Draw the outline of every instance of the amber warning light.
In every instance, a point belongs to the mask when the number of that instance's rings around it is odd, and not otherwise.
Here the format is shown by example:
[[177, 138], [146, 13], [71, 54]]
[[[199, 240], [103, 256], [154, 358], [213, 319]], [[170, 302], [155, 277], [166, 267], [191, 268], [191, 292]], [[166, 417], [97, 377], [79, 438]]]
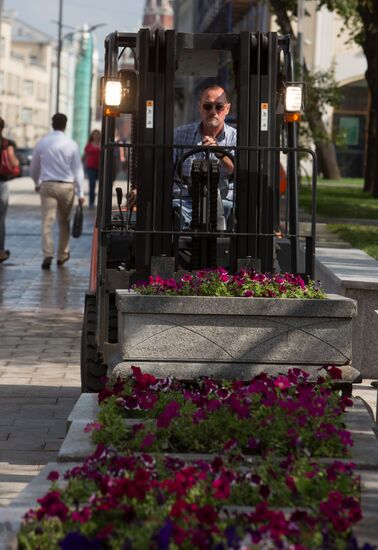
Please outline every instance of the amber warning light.
[[303, 88], [301, 84], [297, 84], [287, 85], [285, 93], [285, 114], [284, 116], [285, 122], [299, 122], [301, 119], [301, 113], [303, 105]]

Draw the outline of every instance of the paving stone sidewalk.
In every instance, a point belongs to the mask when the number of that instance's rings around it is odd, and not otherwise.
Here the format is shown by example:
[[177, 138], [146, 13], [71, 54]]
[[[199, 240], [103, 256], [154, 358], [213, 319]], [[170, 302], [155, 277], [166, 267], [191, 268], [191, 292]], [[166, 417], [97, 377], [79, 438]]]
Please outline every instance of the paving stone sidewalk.
[[6, 224], [6, 248], [11, 250], [10, 259], [0, 265], [0, 506], [7, 505], [40, 470], [45, 464], [55, 459], [66, 432], [66, 420], [80, 393], [79, 356], [84, 293], [88, 283], [91, 242], [94, 212], [85, 209], [84, 231], [81, 239], [71, 239], [71, 260], [58, 269], [55, 262], [49, 272], [41, 271], [42, 254], [40, 250], [40, 214], [39, 197], [34, 191], [34, 186], [30, 178], [20, 178], [10, 183], [11, 197]]

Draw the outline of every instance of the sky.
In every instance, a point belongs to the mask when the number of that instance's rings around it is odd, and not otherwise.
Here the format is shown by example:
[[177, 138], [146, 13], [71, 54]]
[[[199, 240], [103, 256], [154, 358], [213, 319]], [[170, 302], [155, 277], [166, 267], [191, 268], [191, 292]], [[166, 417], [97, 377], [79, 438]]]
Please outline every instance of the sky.
[[[90, 26], [105, 23], [106, 25], [96, 30], [95, 35], [96, 45], [101, 53], [105, 36], [113, 31], [136, 32], [141, 25], [145, 0], [63, 0], [63, 24], [69, 27], [63, 27], [63, 34], [70, 32], [72, 27], [81, 27], [84, 22]], [[3, 11], [15, 10], [19, 19], [44, 32], [55, 38], [58, 34], [59, 0], [4, 0]]]

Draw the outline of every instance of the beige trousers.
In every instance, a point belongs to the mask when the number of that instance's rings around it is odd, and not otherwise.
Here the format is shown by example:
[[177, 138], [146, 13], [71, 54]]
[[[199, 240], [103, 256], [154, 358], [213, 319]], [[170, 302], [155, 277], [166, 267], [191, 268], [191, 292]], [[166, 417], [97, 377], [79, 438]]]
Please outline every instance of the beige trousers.
[[59, 231], [58, 260], [65, 260], [69, 253], [70, 227], [70, 217], [74, 199], [74, 184], [69, 183], [45, 182], [41, 184], [40, 190], [42, 213], [42, 248], [44, 258], [54, 256], [53, 227], [56, 217], [56, 213], [58, 213]]

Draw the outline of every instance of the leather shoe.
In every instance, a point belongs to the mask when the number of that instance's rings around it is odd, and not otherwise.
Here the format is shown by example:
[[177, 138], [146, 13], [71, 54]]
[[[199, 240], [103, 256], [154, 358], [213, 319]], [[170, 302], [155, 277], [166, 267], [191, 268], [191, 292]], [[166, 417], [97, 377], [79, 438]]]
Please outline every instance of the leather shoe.
[[1, 263], [8, 259], [10, 255], [10, 251], [8, 250], [4, 250], [3, 253], [4, 251], [4, 256], [0, 258], [0, 263]]
[[41, 268], [45, 270], [49, 270], [51, 266], [52, 261], [52, 257], [45, 257], [42, 263]]
[[65, 259], [61, 260], [57, 260], [57, 265], [60, 266], [64, 266], [62, 265], [70, 259], [70, 254], [68, 253], [67, 257]]

